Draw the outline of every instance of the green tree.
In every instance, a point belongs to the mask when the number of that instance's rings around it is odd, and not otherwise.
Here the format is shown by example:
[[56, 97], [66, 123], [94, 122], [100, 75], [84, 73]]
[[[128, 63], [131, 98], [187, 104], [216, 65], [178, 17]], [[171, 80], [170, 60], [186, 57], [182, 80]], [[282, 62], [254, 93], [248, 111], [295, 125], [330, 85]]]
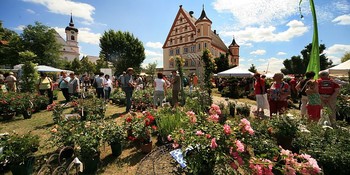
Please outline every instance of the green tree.
[[82, 64], [81, 73], [89, 73], [87, 74], [95, 73], [96, 71], [96, 65], [94, 64], [90, 61], [88, 59], [85, 55], [81, 60], [81, 66]]
[[103, 57], [97, 60], [96, 61], [96, 70], [100, 70], [102, 68], [109, 68], [108, 63]]
[[1, 20], [0, 23], [0, 39], [2, 42], [2, 44], [0, 44], [0, 64], [3, 65], [8, 65], [11, 67], [15, 65], [20, 63], [19, 59], [19, 55], [18, 53], [23, 50], [21, 39], [17, 33], [13, 31], [3, 27], [2, 22]]
[[150, 76], [154, 77], [155, 73], [156, 75], [156, 70], [157, 62], [153, 62], [155, 63], [148, 63], [148, 64], [144, 70], [146, 74], [150, 75]]
[[139, 39], [134, 37], [132, 33], [119, 31], [110, 30], [105, 32], [100, 39], [100, 46], [101, 50], [100, 53], [107, 61], [111, 61], [116, 69], [116, 73], [119, 74], [126, 70], [129, 67], [133, 67], [137, 73], [141, 70], [141, 63], [145, 60], [145, 55], [144, 48], [142, 43]]
[[60, 58], [60, 54], [59, 50], [61, 46], [56, 40], [55, 35], [56, 37], [56, 31], [53, 29], [38, 22], [35, 22], [35, 25], [29, 25], [25, 27], [21, 36], [23, 44], [25, 50], [27, 50], [31, 51], [37, 55], [37, 56], [33, 62], [35, 63], [56, 67], [61, 67], [62, 65], [62, 61]]
[[341, 61], [342, 63], [348, 61], [346, 60], [350, 60], [350, 51], [349, 51], [345, 53], [341, 59]]
[[257, 70], [254, 64], [251, 64], [251, 67], [247, 70], [253, 73], [256, 73], [257, 71]]
[[[283, 63], [285, 68], [281, 69], [282, 73], [287, 74], [303, 74], [305, 73], [310, 59], [310, 55], [312, 47], [312, 43], [311, 43], [304, 47], [304, 48], [301, 52], [301, 56], [292, 56], [291, 59], [285, 59]], [[322, 54], [323, 52], [326, 48], [324, 44], [322, 44], [319, 46], [320, 56], [320, 70], [322, 70], [327, 69], [331, 64], [332, 66], [332, 61], [327, 58], [325, 54]]]
[[35, 65], [31, 60], [35, 59], [36, 55], [33, 53], [29, 51], [25, 51], [27, 52], [20, 52], [19, 54], [21, 58], [21, 59], [25, 59], [28, 61], [25, 61], [23, 66], [22, 67], [23, 75], [22, 73], [21, 80], [21, 91], [24, 92], [31, 92], [31, 93], [35, 92], [36, 88], [36, 82], [39, 76], [38, 72], [35, 67], [36, 67], [36, 63]]
[[[204, 84], [204, 88], [207, 92], [210, 97], [211, 97], [211, 91], [212, 93], [211, 86], [211, 78], [213, 74], [215, 68], [215, 64], [212, 60], [212, 56], [211, 52], [207, 49], [206, 48], [203, 52], [202, 56], [201, 58], [204, 63]], [[212, 101], [212, 99], [210, 102], [211, 105]]]
[[215, 63], [217, 67], [215, 73], [221, 72], [229, 69], [230, 68], [229, 65], [228, 55], [220, 54], [220, 57], [216, 58], [215, 59]]
[[75, 72], [73, 73], [81, 74], [82, 72], [82, 65], [79, 59], [77, 58], [75, 58], [70, 64], [70, 69], [68, 69]]

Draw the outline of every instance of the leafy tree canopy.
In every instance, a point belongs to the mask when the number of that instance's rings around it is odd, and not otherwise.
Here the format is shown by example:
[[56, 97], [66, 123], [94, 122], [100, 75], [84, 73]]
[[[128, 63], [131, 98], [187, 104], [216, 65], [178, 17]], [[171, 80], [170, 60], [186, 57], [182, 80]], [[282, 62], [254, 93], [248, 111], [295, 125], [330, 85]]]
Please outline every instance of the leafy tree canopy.
[[27, 50], [31, 51], [38, 56], [34, 58], [33, 62], [38, 64], [42, 64], [55, 67], [62, 67], [62, 62], [60, 58], [60, 54], [59, 50], [61, 46], [58, 42], [57, 43], [55, 38], [56, 32], [55, 30], [38, 22], [35, 22], [35, 25], [29, 25], [25, 27], [22, 34], [21, 33], [22, 42], [24, 49]]
[[[310, 58], [310, 55], [312, 47], [312, 43], [309, 43], [301, 52], [301, 57], [300, 55], [296, 56], [292, 56], [291, 59], [285, 59], [283, 63], [285, 68], [281, 69], [282, 73], [287, 74], [305, 74]], [[322, 54], [323, 52], [326, 48], [324, 44], [322, 44], [319, 46], [320, 56], [320, 70], [322, 70], [326, 69], [331, 65], [333, 64], [331, 60], [327, 60], [329, 59], [324, 55], [326, 54]]]
[[141, 68], [141, 63], [145, 60], [145, 55], [144, 48], [142, 43], [139, 39], [134, 37], [132, 33], [119, 31], [110, 30], [105, 32], [100, 39], [100, 47], [101, 49], [100, 53], [107, 61], [111, 61], [114, 65], [116, 69], [116, 74], [120, 74], [124, 71], [129, 67], [133, 67], [138, 73]]
[[342, 63], [348, 61], [346, 60], [350, 60], [350, 51], [349, 51], [345, 53], [341, 59], [341, 61]]
[[230, 68], [229, 67], [228, 55], [220, 54], [220, 57], [216, 58], [215, 59], [215, 63], [217, 68], [215, 72], [216, 73], [224, 71]]
[[18, 54], [20, 51], [24, 51], [21, 45], [21, 40], [19, 36], [16, 32], [13, 31], [3, 27], [2, 22], [1, 20], [0, 22], [0, 39], [3, 43], [4, 44], [0, 44], [0, 64], [3, 65], [8, 65], [12, 67], [12, 66], [20, 63]]
[[247, 70], [253, 73], [256, 73], [257, 71], [257, 70], [254, 64], [251, 64], [251, 67]]
[[156, 73], [156, 70], [157, 62], [153, 62], [155, 63], [148, 63], [148, 64], [144, 70], [146, 74], [147, 74], [153, 77]]

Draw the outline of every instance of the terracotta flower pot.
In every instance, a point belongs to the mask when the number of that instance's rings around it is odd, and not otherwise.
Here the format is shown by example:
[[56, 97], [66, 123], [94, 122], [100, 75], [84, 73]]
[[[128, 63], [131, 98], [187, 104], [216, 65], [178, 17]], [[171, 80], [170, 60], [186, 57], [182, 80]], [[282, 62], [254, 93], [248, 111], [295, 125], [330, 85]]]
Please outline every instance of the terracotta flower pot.
[[141, 143], [141, 151], [144, 153], [150, 153], [152, 150], [153, 146], [152, 145], [152, 141], [148, 143]]

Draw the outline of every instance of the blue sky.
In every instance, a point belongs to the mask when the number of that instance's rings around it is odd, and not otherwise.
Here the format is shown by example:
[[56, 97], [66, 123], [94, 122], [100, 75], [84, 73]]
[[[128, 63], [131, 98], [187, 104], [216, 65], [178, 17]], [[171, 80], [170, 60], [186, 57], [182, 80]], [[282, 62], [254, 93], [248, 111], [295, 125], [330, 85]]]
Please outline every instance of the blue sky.
[[[231, 43], [233, 35], [240, 46], [240, 66], [248, 69], [252, 63], [261, 71], [266, 71], [267, 67], [269, 71], [274, 72], [279, 71], [283, 66], [282, 61], [294, 55], [300, 55], [300, 51], [311, 41], [313, 32], [312, 17], [308, 0], [303, 1], [301, 8], [304, 18], [301, 20], [298, 8], [299, 0], [191, 0], [57, 0], [1, 0], [0, 19], [5, 27], [15, 31], [21, 33], [24, 26], [38, 21], [57, 30], [65, 39], [64, 28], [68, 25], [71, 11], [75, 25], [79, 30], [78, 38], [81, 55], [98, 55], [100, 50], [99, 45], [99, 37], [107, 30], [111, 29], [131, 32], [144, 43], [146, 55], [145, 65], [149, 63], [158, 62], [158, 67], [162, 67], [162, 46], [181, 4], [186, 11], [194, 11], [194, 16], [198, 18], [204, 4], [207, 16], [213, 21], [212, 28], [216, 30], [227, 46]], [[350, 0], [315, 0], [319, 33], [319, 42], [327, 46], [326, 55], [336, 64], [340, 62], [340, 58], [350, 49]]]

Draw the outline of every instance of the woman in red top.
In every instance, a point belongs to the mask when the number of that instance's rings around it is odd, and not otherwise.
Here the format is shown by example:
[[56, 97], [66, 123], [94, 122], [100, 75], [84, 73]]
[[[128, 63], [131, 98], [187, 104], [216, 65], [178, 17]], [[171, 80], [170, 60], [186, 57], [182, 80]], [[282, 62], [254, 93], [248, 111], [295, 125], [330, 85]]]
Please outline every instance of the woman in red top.
[[270, 111], [270, 115], [279, 113], [280, 114], [284, 113], [284, 111], [286, 111], [288, 107], [287, 99], [291, 92], [290, 93], [290, 88], [288, 84], [282, 80], [284, 76], [282, 73], [276, 73], [273, 77], [274, 82], [272, 84], [269, 90], [269, 99]]
[[264, 79], [259, 76], [262, 76], [258, 73], [256, 73], [255, 72], [254, 77], [256, 80], [254, 84], [254, 89], [256, 97], [257, 107], [256, 115], [261, 117], [264, 116], [264, 109], [269, 109], [269, 105], [267, 100], [267, 96], [265, 86], [265, 81]]

